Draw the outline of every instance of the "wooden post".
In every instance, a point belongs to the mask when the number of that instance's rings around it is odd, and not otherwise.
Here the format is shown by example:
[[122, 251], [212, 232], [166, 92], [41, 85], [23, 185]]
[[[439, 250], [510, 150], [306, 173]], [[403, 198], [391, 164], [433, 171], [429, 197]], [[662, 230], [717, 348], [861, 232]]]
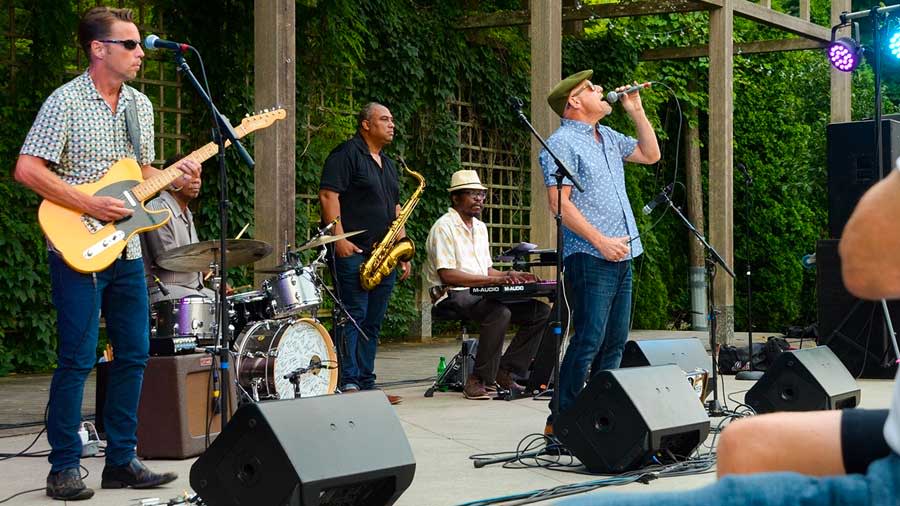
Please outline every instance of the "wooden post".
[[[709, 221], [709, 242], [733, 268], [733, 83], [733, 0], [723, 0], [721, 8], [710, 12], [709, 74]], [[734, 323], [734, 280], [722, 269], [718, 269], [715, 281], [714, 308], [718, 309], [716, 343], [733, 343]]]
[[[559, 125], [559, 117], [551, 109], [547, 103], [546, 98], [552, 87], [558, 83], [561, 78], [561, 36], [562, 12], [561, 3], [557, 0], [531, 0], [530, 10], [531, 68], [531, 121], [538, 132], [546, 139]], [[530, 241], [542, 248], [556, 248], [555, 222], [548, 204], [548, 194], [538, 156], [542, 148], [538, 141], [532, 138], [531, 143], [531, 188]], [[555, 272], [549, 268], [536, 270], [543, 277], [553, 279]]]
[[[281, 262], [286, 245], [295, 246], [295, 97], [296, 91], [295, 0], [256, 0], [254, 11], [255, 29], [254, 72], [254, 102], [257, 109], [282, 107], [288, 112], [286, 118], [265, 129], [255, 133], [254, 153], [256, 164], [254, 183], [255, 188], [254, 211], [255, 228], [253, 238], [270, 243], [274, 249], [273, 254], [257, 263], [258, 267], [275, 265]], [[256, 274], [254, 283], [258, 286], [266, 276]]]
[[[700, 232], [705, 234], [705, 223], [704, 216], [699, 126], [692, 125], [688, 122], [684, 143], [686, 181], [687, 193], [687, 217]], [[689, 281], [691, 300], [691, 318], [693, 330], [707, 330], [707, 282], [705, 268], [705, 254], [703, 245], [694, 236], [690, 231], [685, 231], [689, 242]], [[696, 91], [697, 86], [695, 81], [689, 81], [688, 86], [689, 91]], [[695, 118], [700, 114], [698, 108], [694, 107], [691, 115]]]
[[[851, 72], [842, 72], [832, 68], [831, 73], [831, 122], [844, 122], [851, 121]], [[840, 23], [840, 13], [851, 10], [851, 0], [832, 0], [831, 7], [831, 18], [832, 26], [836, 25]], [[839, 30], [836, 36], [842, 36], [849, 35], [849, 28]]]

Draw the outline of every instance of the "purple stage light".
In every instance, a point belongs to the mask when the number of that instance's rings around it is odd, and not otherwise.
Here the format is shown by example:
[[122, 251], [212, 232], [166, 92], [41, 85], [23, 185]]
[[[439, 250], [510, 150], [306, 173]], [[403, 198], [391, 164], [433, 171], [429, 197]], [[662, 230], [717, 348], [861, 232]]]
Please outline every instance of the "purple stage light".
[[841, 37], [830, 44], [827, 51], [831, 65], [838, 70], [845, 72], [851, 72], [857, 67], [861, 60], [862, 52], [860, 45], [854, 39], [847, 37]]

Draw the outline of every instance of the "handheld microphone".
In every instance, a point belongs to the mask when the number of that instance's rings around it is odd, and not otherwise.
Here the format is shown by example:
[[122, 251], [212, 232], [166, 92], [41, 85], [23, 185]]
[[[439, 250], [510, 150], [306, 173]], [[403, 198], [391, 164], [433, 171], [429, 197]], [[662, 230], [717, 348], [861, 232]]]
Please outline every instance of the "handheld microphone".
[[660, 204], [668, 199], [668, 195], [672, 192], [673, 186], [671, 183], [664, 188], [664, 190], [660, 193], [652, 200], [645, 205], [642, 210], [643, 214], [648, 215], [652, 212], [654, 208]]
[[606, 98], [609, 103], [614, 103], [619, 101], [624, 95], [633, 93], [646, 88], [650, 88], [653, 82], [648, 81], [640, 84], [634, 85], [622, 91], [618, 92], [612, 91], [607, 94]]
[[145, 38], [144, 43], [145, 49], [167, 49], [181, 52], [185, 52], [193, 48], [189, 44], [182, 43], [161, 39], [152, 33]]
[[153, 280], [159, 289], [163, 296], [169, 296], [170, 293], [166, 286], [158, 277], [154, 275]]

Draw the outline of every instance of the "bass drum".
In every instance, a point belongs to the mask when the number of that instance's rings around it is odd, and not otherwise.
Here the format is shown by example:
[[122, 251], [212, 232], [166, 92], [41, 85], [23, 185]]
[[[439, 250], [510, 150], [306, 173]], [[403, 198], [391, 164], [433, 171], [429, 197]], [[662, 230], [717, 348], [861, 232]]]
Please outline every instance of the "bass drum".
[[314, 367], [311, 371], [300, 376], [300, 396], [305, 397], [332, 394], [336, 389], [338, 378], [338, 362], [333, 343], [327, 330], [315, 320], [305, 319], [269, 320], [249, 323], [236, 342], [237, 357], [235, 363], [239, 384], [253, 400], [272, 399], [290, 399], [295, 397], [295, 386], [285, 377], [298, 369]]

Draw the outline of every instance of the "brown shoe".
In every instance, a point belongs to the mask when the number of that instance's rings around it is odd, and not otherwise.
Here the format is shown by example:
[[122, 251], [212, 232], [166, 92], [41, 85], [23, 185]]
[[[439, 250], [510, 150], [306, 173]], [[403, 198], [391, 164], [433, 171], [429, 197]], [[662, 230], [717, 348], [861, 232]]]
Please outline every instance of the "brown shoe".
[[509, 372], [501, 368], [498, 372], [496, 380], [501, 389], [510, 391], [512, 393], [518, 395], [525, 394], [526, 388], [516, 382], [511, 376]]
[[392, 395], [385, 392], [385, 394], [388, 400], [391, 405], [395, 405], [401, 403], [403, 399], [401, 396], [397, 395]]
[[465, 398], [475, 400], [489, 400], [491, 397], [483, 382], [472, 374], [467, 380], [463, 391]]
[[543, 433], [546, 436], [554, 436], [554, 433], [553, 424], [548, 422], [545, 426]]

